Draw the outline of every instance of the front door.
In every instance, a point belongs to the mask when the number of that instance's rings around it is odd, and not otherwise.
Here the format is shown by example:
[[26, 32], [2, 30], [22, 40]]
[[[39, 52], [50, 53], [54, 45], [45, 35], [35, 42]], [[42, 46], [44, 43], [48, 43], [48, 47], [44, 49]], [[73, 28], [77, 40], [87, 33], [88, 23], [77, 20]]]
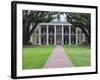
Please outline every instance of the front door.
[[56, 37], [56, 44], [58, 45], [62, 45], [62, 40], [61, 35], [57, 36]]

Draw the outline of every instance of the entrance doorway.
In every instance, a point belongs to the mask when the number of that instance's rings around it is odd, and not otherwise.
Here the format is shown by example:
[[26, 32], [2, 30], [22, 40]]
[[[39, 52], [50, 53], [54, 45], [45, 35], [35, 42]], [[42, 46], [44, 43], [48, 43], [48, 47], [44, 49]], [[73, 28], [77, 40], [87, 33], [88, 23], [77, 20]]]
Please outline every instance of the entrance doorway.
[[58, 45], [62, 45], [62, 39], [61, 35], [57, 35], [56, 38], [56, 44]]

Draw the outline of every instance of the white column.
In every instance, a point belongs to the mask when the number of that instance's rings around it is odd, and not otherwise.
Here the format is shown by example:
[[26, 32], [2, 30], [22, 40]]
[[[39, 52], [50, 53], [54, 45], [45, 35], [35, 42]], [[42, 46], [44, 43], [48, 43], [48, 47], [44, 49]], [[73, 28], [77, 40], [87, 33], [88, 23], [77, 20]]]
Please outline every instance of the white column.
[[[30, 42], [33, 43], [33, 33], [30, 38]], [[30, 25], [30, 31], [32, 28], [32, 22]]]
[[47, 30], [46, 41], [47, 46], [49, 44], [48, 41], [49, 37], [48, 30], [48, 24], [46, 30]]
[[64, 45], [64, 26], [62, 24], [62, 45]]
[[81, 33], [81, 29], [79, 29], [79, 44], [81, 44], [81, 35], [82, 37]]
[[71, 26], [69, 26], [69, 45], [71, 45]]
[[38, 40], [40, 46], [41, 44], [41, 26], [39, 26], [39, 42]]
[[56, 45], [56, 24], [54, 27], [54, 45]]
[[76, 45], [78, 45], [78, 28], [76, 28]]
[[85, 42], [85, 34], [83, 32], [82, 36], [83, 34], [83, 41], [81, 42]]
[[30, 41], [33, 45], [33, 33], [30, 38]]

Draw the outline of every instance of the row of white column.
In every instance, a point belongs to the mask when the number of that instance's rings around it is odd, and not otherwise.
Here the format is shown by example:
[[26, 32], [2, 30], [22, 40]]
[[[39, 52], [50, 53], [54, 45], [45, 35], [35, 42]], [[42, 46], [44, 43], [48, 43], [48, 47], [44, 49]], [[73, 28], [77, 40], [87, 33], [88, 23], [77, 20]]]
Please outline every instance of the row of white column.
[[[77, 27], [76, 29], [76, 42], [75, 40], [76, 44], [76, 45], [81, 44], [81, 40], [79, 40], [79, 37], [78, 33], [79, 29]], [[46, 45], [49, 45], [49, 29], [48, 24], [46, 30], [47, 30], [46, 41]], [[38, 40], [38, 45], [41, 45], [41, 26], [39, 26], [39, 40], [38, 38], [39, 42]], [[71, 45], [71, 26], [69, 26], [69, 34], [68, 32], [69, 40], [69, 45]], [[64, 45], [64, 26], [62, 24], [62, 45]], [[54, 27], [54, 45], [56, 45], [56, 24]], [[85, 35], [83, 33], [83, 43], [85, 40]], [[79, 41], [79, 42], [78, 43], [78, 41]]]

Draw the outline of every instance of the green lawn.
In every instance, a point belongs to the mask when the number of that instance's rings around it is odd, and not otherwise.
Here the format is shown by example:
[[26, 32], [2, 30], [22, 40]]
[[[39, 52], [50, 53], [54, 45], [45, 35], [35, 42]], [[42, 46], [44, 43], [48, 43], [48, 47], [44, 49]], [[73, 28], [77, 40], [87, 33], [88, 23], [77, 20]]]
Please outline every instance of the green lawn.
[[90, 66], [91, 62], [90, 64], [90, 50], [89, 46], [81, 46], [71, 45], [68, 45], [64, 46], [64, 49], [66, 53], [69, 57], [75, 67], [84, 66]]
[[23, 69], [34, 69], [43, 68], [43, 67], [47, 60], [49, 56], [52, 52], [55, 46], [48, 45], [50, 46], [37, 46], [31, 47], [23, 48], [22, 61], [22, 65]]

